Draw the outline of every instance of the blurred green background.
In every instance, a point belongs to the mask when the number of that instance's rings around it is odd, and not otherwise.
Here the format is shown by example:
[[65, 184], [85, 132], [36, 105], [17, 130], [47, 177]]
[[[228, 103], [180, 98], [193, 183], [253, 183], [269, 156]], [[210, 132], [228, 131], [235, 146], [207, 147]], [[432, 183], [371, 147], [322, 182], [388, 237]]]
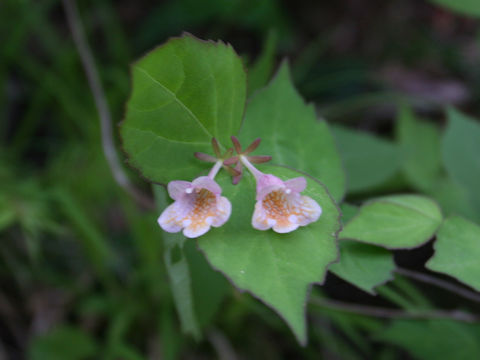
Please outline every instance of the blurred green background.
[[[302, 349], [279, 317], [252, 297], [238, 292], [210, 269], [191, 241], [184, 248], [192, 273], [192, 291], [199, 296], [195, 306], [204, 331], [201, 340], [182, 335], [164, 262], [176, 264], [175, 251], [166, 259], [156, 218], [159, 212], [140, 209], [113, 180], [102, 151], [99, 120], [88, 84], [68, 27], [62, 3], [57, 0], [1, 0], [0, 13], [0, 359], [210, 359], [375, 359], [448, 358], [476, 359], [479, 353], [480, 325], [449, 322], [399, 321], [392, 324], [384, 320], [311, 305], [309, 313], [310, 345]], [[478, 222], [479, 206], [471, 203], [467, 194], [448, 179], [426, 190], [399, 176], [395, 161], [395, 131], [399, 103], [406, 105], [437, 128], [444, 128], [444, 108], [451, 104], [472, 115], [480, 115], [480, 77], [479, 22], [472, 17], [455, 13], [422, 0], [351, 0], [335, 1], [220, 0], [138, 1], [81, 0], [77, 2], [112, 113], [115, 137], [129, 91], [129, 64], [154, 47], [185, 31], [206, 39], [221, 39], [232, 44], [250, 69], [250, 91], [264, 85], [284, 56], [289, 58], [297, 88], [306, 99], [315, 103], [319, 114], [333, 124], [366, 131], [382, 138], [380, 148], [342, 143], [341, 127], [335, 131], [348, 174], [348, 153], [362, 148], [365, 163], [373, 163], [366, 180], [352, 170], [347, 200], [356, 203], [374, 195], [397, 191], [421, 190], [438, 199], [447, 214], [454, 211]], [[323, 289], [327, 295], [347, 301], [375, 305], [408, 307], [409, 301], [417, 306], [430, 306], [426, 296], [438, 299], [440, 292], [432, 287], [420, 292], [418, 285], [399, 277], [392, 284], [381, 287], [382, 298], [371, 296], [331, 275]], [[431, 243], [419, 249], [395, 254], [398, 263], [417, 268], [432, 254]], [[134, 170], [128, 170], [132, 180], [146, 192], [152, 191]], [[458, 301], [454, 295], [442, 295], [436, 305], [456, 305]]]

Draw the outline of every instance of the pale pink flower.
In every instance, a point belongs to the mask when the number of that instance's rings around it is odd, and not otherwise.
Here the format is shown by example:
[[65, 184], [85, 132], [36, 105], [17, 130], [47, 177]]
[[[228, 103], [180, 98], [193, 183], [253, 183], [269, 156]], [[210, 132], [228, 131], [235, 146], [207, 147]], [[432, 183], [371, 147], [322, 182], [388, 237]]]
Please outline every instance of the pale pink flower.
[[217, 163], [208, 176], [202, 176], [197, 178], [191, 182], [183, 181], [171, 181], [168, 185], [167, 189], [170, 196], [175, 201], [165, 209], [158, 219], [158, 222], [162, 229], [168, 232], [173, 233], [180, 232], [183, 228], [183, 234], [189, 238], [196, 238], [208, 232], [211, 226], [216, 227], [222, 226], [228, 219], [231, 213], [231, 204], [229, 200], [221, 195], [221, 188], [213, 179], [218, 170], [222, 162]]
[[266, 230], [271, 228], [278, 233], [287, 233], [295, 230], [300, 226], [305, 226], [318, 220], [322, 212], [322, 210], [318, 203], [310, 197], [300, 194], [306, 187], [307, 183], [304, 177], [295, 178], [284, 181], [277, 177], [270, 174], [264, 174], [258, 170], [244, 157], [240, 157], [241, 161], [252, 173], [255, 177], [257, 182], [256, 201], [255, 208], [252, 219], [252, 225], [255, 229], [262, 230]]

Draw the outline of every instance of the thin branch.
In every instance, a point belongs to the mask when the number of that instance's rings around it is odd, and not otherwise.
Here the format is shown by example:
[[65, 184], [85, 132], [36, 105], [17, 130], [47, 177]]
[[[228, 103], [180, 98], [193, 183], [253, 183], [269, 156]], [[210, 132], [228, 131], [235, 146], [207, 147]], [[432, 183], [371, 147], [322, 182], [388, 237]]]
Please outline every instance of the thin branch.
[[75, 0], [63, 0], [68, 25], [72, 33], [73, 39], [81, 60], [82, 65], [85, 72], [89, 86], [93, 95], [101, 126], [102, 143], [104, 154], [114, 178], [117, 183], [121, 187], [141, 206], [148, 209], [154, 209], [155, 207], [152, 199], [134, 186], [129, 180], [120, 163], [115, 147], [113, 137], [111, 115], [95, 64], [91, 51], [85, 37], [83, 27], [78, 12]]
[[445, 280], [434, 277], [427, 274], [422, 273], [402, 268], [397, 268], [395, 271], [399, 274], [413, 279], [422, 282], [435, 286], [454, 293], [461, 296], [465, 298], [476, 302], [480, 302], [480, 294], [474, 292], [462, 287], [451, 283]]
[[236, 360], [237, 358], [236, 354], [233, 348], [224, 334], [215, 329], [210, 331], [209, 331], [207, 335], [208, 339], [212, 345], [217, 354], [219, 360]]
[[376, 307], [356, 304], [353, 304], [335, 300], [319, 298], [313, 298], [309, 301], [314, 305], [327, 308], [368, 316], [396, 319], [448, 319], [465, 322], [476, 322], [480, 321], [480, 318], [474, 315], [459, 310], [451, 311], [440, 310], [408, 312], [402, 310]]

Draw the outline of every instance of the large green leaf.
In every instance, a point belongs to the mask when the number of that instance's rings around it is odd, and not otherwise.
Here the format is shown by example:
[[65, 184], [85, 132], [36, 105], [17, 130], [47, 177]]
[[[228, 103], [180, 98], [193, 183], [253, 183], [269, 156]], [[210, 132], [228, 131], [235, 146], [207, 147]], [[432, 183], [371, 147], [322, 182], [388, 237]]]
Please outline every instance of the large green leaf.
[[379, 247], [350, 240], [340, 240], [340, 261], [332, 265], [329, 269], [333, 273], [346, 281], [351, 283], [361, 289], [375, 295], [374, 287], [385, 283], [393, 278], [392, 273], [395, 267], [392, 254], [387, 250]]
[[477, 0], [430, 0], [430, 2], [438, 4], [458, 13], [473, 16], [480, 17], [480, 2]]
[[[303, 192], [318, 202], [324, 211], [318, 221], [286, 234], [278, 234], [271, 230], [261, 231], [253, 229], [251, 221], [255, 203], [255, 183], [252, 176], [245, 174], [244, 179], [236, 186], [232, 186], [230, 178], [220, 177], [218, 181], [232, 204], [232, 212], [230, 220], [223, 226], [217, 229], [212, 229], [198, 240], [199, 248], [203, 250], [211, 265], [222, 272], [240, 289], [248, 291], [278, 312], [283, 317], [302, 344], [306, 344], [305, 304], [310, 284], [324, 281], [327, 266], [336, 259], [338, 254], [335, 240], [339, 227], [339, 210], [324, 187], [313, 178], [307, 177], [307, 189]], [[272, 173], [283, 179], [298, 177], [299, 173], [290, 169], [271, 165], [260, 168], [267, 173]]]
[[437, 234], [437, 239], [434, 245], [435, 253], [433, 257], [427, 262], [426, 267], [431, 270], [444, 273], [454, 277], [463, 282], [480, 291], [480, 226], [466, 220], [460, 217], [455, 216], [445, 220]]
[[352, 239], [382, 246], [390, 249], [413, 248], [421, 245], [426, 242], [432, 237], [442, 221], [442, 215], [437, 204], [428, 198], [422, 196], [408, 195], [395, 195], [376, 199], [363, 205], [359, 212], [344, 228], [340, 234], [340, 238]]
[[439, 176], [441, 165], [441, 157], [440, 136], [439, 129], [433, 124], [423, 121], [417, 119], [410, 108], [402, 107], [399, 113], [397, 123], [396, 136], [399, 143], [403, 158], [402, 166], [406, 177], [412, 185], [421, 190], [426, 190], [430, 189]]
[[238, 132], [243, 114], [246, 94], [246, 76], [240, 59], [234, 51], [232, 47], [221, 42], [207, 42], [198, 40], [189, 34], [179, 38], [173, 38], [164, 45], [154, 50], [134, 64], [132, 70], [133, 91], [127, 105], [126, 117], [121, 126], [123, 146], [129, 157], [129, 162], [151, 181], [165, 183], [174, 179], [190, 180], [201, 172], [203, 166], [192, 156], [195, 151], [209, 152], [211, 138], [216, 137], [224, 146], [230, 143], [229, 137]]
[[401, 161], [400, 153], [398, 147], [394, 144], [388, 141], [364, 132], [356, 131], [337, 125], [331, 128], [336, 139], [345, 168], [347, 177], [347, 190], [350, 192], [357, 192], [369, 190], [388, 181], [399, 170]]
[[326, 121], [318, 121], [313, 105], [307, 105], [295, 89], [291, 79], [288, 64], [284, 62], [277, 74], [268, 86], [254, 95], [248, 104], [240, 136], [245, 144], [260, 136], [262, 140], [258, 152], [273, 156], [273, 163], [290, 166], [314, 176], [325, 184], [334, 198], [338, 200], [343, 197], [345, 190], [345, 177], [340, 158]]
[[392, 344], [396, 345], [407, 350], [412, 355], [418, 360], [443, 359], [469, 360], [480, 358], [480, 345], [479, 326], [446, 320], [396, 320], [391, 326], [378, 332], [376, 339]]
[[464, 188], [469, 194], [477, 211], [480, 212], [480, 193], [479, 189], [480, 179], [480, 123], [476, 120], [465, 115], [452, 108], [448, 112], [448, 125], [442, 142], [443, 158], [445, 166], [451, 178]]

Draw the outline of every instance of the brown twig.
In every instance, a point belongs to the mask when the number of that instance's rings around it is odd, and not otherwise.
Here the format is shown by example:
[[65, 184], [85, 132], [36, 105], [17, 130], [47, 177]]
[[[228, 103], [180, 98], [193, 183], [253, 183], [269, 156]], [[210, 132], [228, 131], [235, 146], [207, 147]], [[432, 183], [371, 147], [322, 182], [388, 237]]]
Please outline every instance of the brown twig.
[[93, 95], [101, 126], [101, 132], [103, 151], [111, 171], [116, 182], [121, 187], [141, 206], [148, 209], [155, 209], [153, 200], [147, 195], [133, 185], [128, 178], [119, 160], [115, 147], [113, 137], [111, 115], [95, 64], [91, 51], [85, 37], [83, 27], [78, 12], [75, 0], [63, 0], [63, 4], [66, 14], [67, 22], [73, 37], [74, 43], [81, 59], [81, 62], [86, 75], [89, 86]]
[[451, 283], [445, 280], [434, 277], [427, 274], [422, 273], [402, 268], [397, 268], [395, 271], [399, 274], [412, 279], [432, 285], [454, 293], [465, 298], [476, 302], [480, 302], [480, 294], [474, 292], [462, 287]]
[[361, 315], [385, 318], [398, 319], [448, 319], [465, 322], [476, 322], [480, 321], [480, 318], [474, 315], [458, 310], [451, 311], [439, 310], [424, 310], [412, 312], [408, 312], [398, 309], [393, 309], [348, 303], [336, 300], [317, 298], [313, 298], [309, 301], [314, 305]]

